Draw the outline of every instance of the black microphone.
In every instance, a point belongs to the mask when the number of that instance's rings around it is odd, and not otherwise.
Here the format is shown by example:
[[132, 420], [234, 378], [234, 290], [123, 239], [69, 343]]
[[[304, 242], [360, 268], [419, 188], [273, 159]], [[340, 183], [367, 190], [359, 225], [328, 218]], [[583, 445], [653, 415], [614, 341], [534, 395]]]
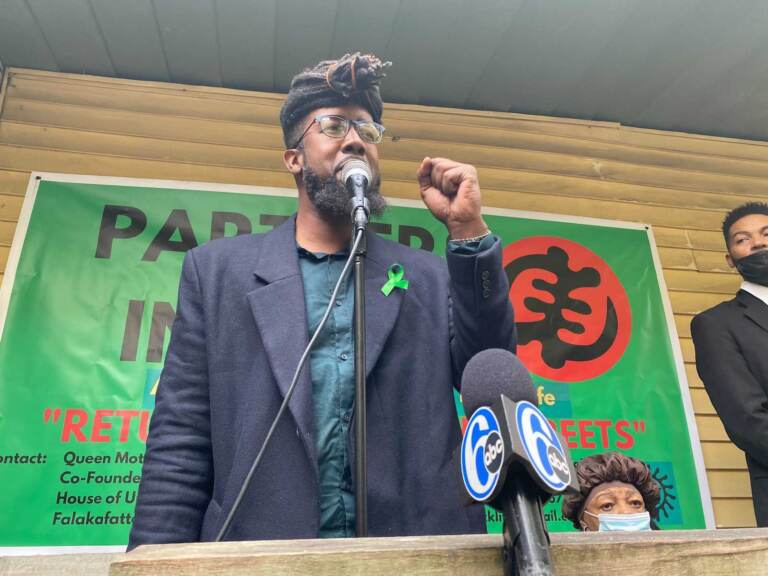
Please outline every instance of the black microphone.
[[462, 399], [466, 414], [471, 414], [460, 449], [460, 471], [465, 488], [471, 501], [487, 504], [501, 510], [504, 516], [504, 570], [506, 576], [554, 576], [554, 567], [549, 550], [550, 542], [541, 507], [550, 495], [579, 489], [575, 471], [569, 455], [560, 438], [536, 405], [536, 394], [530, 374], [517, 357], [505, 349], [488, 349], [477, 354], [467, 363], [462, 376]]
[[346, 162], [342, 168], [340, 178], [352, 196], [351, 202], [352, 206], [351, 215], [355, 230], [363, 230], [366, 228], [370, 211], [366, 193], [369, 185], [372, 180], [372, 175], [370, 167], [367, 162], [361, 159], [354, 159]]

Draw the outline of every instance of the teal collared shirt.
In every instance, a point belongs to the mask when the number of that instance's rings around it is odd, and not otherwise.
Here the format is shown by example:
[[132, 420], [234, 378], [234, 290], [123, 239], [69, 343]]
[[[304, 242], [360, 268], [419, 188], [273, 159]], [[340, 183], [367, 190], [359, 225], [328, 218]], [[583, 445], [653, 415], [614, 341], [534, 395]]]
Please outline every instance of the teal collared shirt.
[[[353, 274], [351, 272], [332, 309], [328, 320], [309, 356], [315, 420], [315, 442], [319, 472], [319, 501], [320, 519], [319, 538], [353, 537], [355, 533], [355, 498], [351, 475], [348, 440], [354, 400]], [[299, 264], [303, 282], [309, 337], [314, 333], [321, 320], [349, 253], [324, 254], [312, 253], [298, 246]], [[479, 242], [463, 243], [448, 242], [448, 250], [460, 254], [474, 254], [488, 249], [493, 245], [494, 237], [488, 236]]]
[[[351, 273], [345, 285], [341, 287], [338, 297], [309, 357], [315, 420], [315, 444], [319, 469], [319, 494], [320, 522], [319, 537], [353, 537], [355, 532], [355, 503], [348, 449], [348, 434], [353, 410], [354, 390], [353, 285]], [[299, 247], [299, 262], [304, 288], [304, 294], [310, 338], [321, 321], [348, 254], [313, 254]]]

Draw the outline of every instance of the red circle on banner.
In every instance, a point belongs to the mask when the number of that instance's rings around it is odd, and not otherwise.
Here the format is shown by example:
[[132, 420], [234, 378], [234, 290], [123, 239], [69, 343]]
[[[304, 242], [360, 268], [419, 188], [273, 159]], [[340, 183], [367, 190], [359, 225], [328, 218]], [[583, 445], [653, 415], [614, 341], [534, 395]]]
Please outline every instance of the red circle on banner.
[[621, 358], [628, 344], [631, 331], [631, 312], [626, 292], [613, 271], [603, 259], [582, 245], [567, 239], [551, 236], [528, 237], [504, 248], [503, 262], [505, 271], [510, 282], [510, 299], [514, 307], [518, 332], [518, 356], [530, 371], [544, 378], [562, 382], [577, 382], [594, 378], [606, 372]]

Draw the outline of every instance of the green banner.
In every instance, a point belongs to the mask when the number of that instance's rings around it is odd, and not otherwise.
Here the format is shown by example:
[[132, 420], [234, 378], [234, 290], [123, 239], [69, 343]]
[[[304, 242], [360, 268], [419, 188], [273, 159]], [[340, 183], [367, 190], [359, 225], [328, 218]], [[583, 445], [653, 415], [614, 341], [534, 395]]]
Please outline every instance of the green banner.
[[[217, 237], [269, 231], [296, 209], [295, 192], [277, 189], [53, 175], [33, 175], [11, 252], [0, 299], [0, 510], [0, 547], [124, 546], [129, 532], [154, 396], [174, 315], [179, 274], [185, 251]], [[592, 453], [619, 450], [647, 461], [662, 487], [661, 527], [688, 530], [712, 525], [711, 507], [679, 350], [649, 230], [644, 226], [605, 221], [569, 220], [537, 214], [488, 209], [485, 220], [504, 245], [504, 266], [511, 283], [520, 340], [519, 355], [534, 375], [540, 406], [567, 443], [575, 460]], [[385, 216], [372, 226], [380, 235], [416, 248], [444, 253], [446, 230], [416, 203], [393, 202]], [[544, 508], [551, 531], [572, 530], [560, 515], [558, 498]], [[500, 530], [500, 517], [488, 510], [489, 530]]]

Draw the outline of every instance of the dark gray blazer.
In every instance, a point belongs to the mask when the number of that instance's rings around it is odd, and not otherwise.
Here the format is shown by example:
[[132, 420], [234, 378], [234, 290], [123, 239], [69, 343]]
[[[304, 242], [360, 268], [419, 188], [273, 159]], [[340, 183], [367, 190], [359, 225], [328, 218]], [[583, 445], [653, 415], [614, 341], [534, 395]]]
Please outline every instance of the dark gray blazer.
[[[214, 538], [234, 500], [284, 396], [309, 336], [295, 238], [295, 217], [269, 233], [216, 240], [187, 253], [183, 266], [176, 317], [152, 419], [129, 548], [146, 543], [205, 541]], [[369, 460], [369, 531], [372, 536], [441, 534], [483, 532], [484, 523], [482, 507], [463, 508], [451, 453], [461, 440], [452, 392], [468, 359], [480, 350], [493, 347], [515, 350], [514, 324], [499, 242], [477, 256], [450, 255], [447, 261], [421, 250], [413, 250], [370, 234], [368, 240], [366, 308], [367, 387]], [[227, 540], [316, 538], [319, 524], [317, 459], [315, 452], [311, 381], [306, 369], [228, 533]], [[410, 283], [408, 290], [396, 289], [387, 297], [380, 291], [391, 264], [400, 262]]]
[[720, 304], [699, 314], [692, 320], [691, 330], [695, 346], [697, 371], [718, 414], [730, 438], [747, 456], [758, 525], [768, 526], [768, 305], [749, 293], [740, 289], [734, 299]]

